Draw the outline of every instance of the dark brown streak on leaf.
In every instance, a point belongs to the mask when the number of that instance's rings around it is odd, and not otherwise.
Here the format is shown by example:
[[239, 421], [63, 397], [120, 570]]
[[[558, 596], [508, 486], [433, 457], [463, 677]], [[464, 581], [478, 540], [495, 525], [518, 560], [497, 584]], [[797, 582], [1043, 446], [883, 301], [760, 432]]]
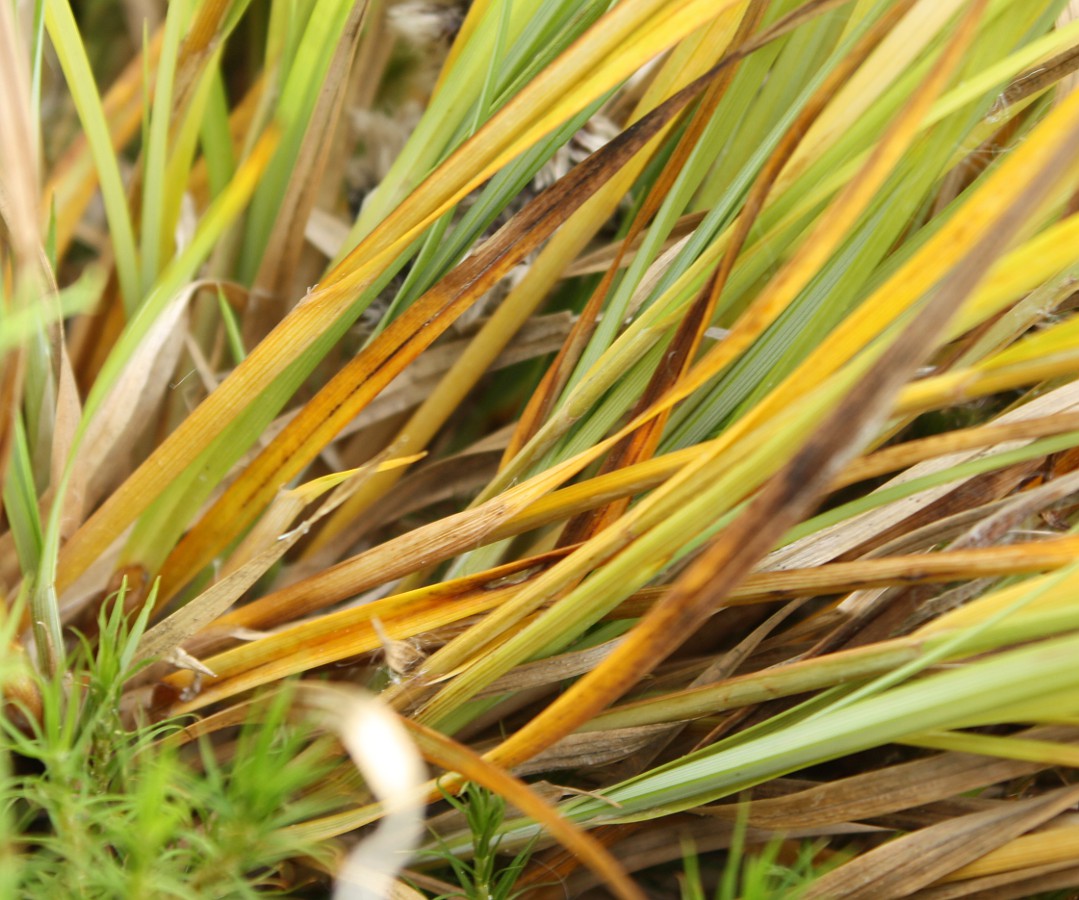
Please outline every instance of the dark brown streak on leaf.
[[1073, 46], [1033, 68], [1025, 71], [1016, 76], [1000, 96], [996, 110], [998, 112], [1050, 87], [1079, 69], [1079, 46]]

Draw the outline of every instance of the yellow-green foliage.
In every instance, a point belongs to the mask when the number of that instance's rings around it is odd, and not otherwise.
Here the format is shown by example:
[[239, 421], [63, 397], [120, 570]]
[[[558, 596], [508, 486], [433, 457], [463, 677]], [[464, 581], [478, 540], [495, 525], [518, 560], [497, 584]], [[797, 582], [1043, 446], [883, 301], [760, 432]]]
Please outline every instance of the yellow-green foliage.
[[[369, 768], [366, 783], [333, 737], [312, 733], [311, 703], [270, 701], [286, 680], [359, 682], [398, 714], [431, 766], [454, 773], [424, 787], [444, 874], [478, 897], [561, 879], [572, 896], [596, 873], [620, 896], [643, 895], [624, 872], [692, 855], [686, 896], [703, 896], [712, 852], [734, 842], [719, 894], [766, 895], [769, 865], [740, 859], [755, 844], [810, 896], [897, 897], [955, 881], [957, 894], [998, 887], [1013, 896], [1079, 884], [1067, 769], [1079, 763], [1075, 505], [1079, 435], [1079, 336], [1073, 291], [1079, 260], [1079, 6], [1062, 0], [410, 0], [37, 0], [0, 0], [0, 440], [6, 773], [1, 865], [13, 896], [45, 890], [49, 867], [100, 868], [86, 895], [203, 896], [311, 885], [336, 871], [335, 839], [395, 811]], [[128, 840], [77, 819], [145, 827], [160, 804], [161, 875]], [[267, 776], [273, 749], [295, 775], [263, 806], [246, 764]], [[180, 716], [189, 729], [165, 740], [150, 723]], [[543, 775], [576, 788], [529, 790], [519, 778]], [[138, 775], [109, 768], [109, 738]], [[81, 786], [67, 805], [54, 793], [66, 779]], [[420, 873], [416, 885], [438, 894], [447, 884]], [[496, 850], [521, 853], [499, 876]], [[238, 852], [245, 816], [255, 850]]]

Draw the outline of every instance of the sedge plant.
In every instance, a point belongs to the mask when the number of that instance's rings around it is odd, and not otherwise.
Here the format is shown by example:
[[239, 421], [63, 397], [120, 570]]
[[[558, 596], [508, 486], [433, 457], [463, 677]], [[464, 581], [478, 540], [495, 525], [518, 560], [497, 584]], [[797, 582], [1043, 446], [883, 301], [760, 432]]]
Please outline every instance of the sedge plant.
[[1079, 266], [1079, 9], [1069, 0], [482, 0], [0, 0], [0, 615], [2, 713], [0, 895], [39, 896], [73, 884], [85, 896], [518, 896], [704, 894], [699, 872], [721, 872], [719, 896], [886, 897], [1038, 894], [1079, 885], [1072, 768], [1079, 764], [1079, 533], [1079, 332], [1074, 289]]

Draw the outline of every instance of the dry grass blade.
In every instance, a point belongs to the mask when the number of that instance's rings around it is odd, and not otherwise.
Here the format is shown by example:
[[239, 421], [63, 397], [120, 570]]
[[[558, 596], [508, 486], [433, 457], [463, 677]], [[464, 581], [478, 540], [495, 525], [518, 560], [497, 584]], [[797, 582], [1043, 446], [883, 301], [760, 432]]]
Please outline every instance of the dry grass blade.
[[[230, 558], [226, 570], [214, 584], [149, 630], [142, 640], [136, 659], [150, 659], [173, 647], [180, 647], [205, 628], [222, 617], [227, 611], [268, 569], [282, 558], [324, 516], [330, 513], [336, 504], [331, 502], [321, 506], [309, 517], [293, 527], [294, 520], [308, 504], [341, 481], [364, 473], [354, 471], [335, 474], [283, 493], [260, 522], [246, 537]], [[368, 472], [401, 464], [406, 461], [392, 461], [365, 467]]]
[[252, 291], [260, 300], [259, 315], [247, 319], [246, 339], [249, 344], [255, 343], [258, 337], [255, 324], [265, 317], [273, 323], [283, 316], [288, 292], [291, 288], [304, 240], [305, 227], [317, 199], [315, 187], [321, 184], [333, 144], [327, 137], [333, 135], [340, 125], [346, 99], [349, 76], [368, 9], [367, 0], [353, 5], [345, 24], [341, 40], [337, 44], [306, 135], [291, 176], [288, 190], [282, 202]]
[[152, 423], [152, 412], [158, 409], [172, 382], [174, 371], [183, 350], [183, 340], [188, 328], [188, 307], [202, 288], [213, 286], [203, 282], [194, 282], [173, 297], [139, 345], [88, 427], [77, 452], [76, 470], [87, 485], [85, 502], [92, 507], [131, 470], [133, 456], [140, 439]]
[[1010, 871], [1002, 874], [973, 879], [945, 886], [928, 888], [911, 895], [919, 900], [954, 900], [961, 897], [977, 900], [1022, 900], [1045, 892], [1073, 888], [1079, 883], [1079, 868], [1068, 863], [1042, 866], [1032, 866]]
[[[188, 707], [204, 706], [215, 699], [297, 672], [378, 649], [382, 645], [372, 622], [378, 617], [396, 638], [404, 638], [481, 613], [498, 605], [564, 553], [556, 552], [521, 560], [475, 575], [386, 597], [358, 607], [343, 610], [293, 626], [212, 657], [207, 661], [222, 679], [251, 673], [249, 677], [209, 685]], [[229, 640], [230, 633], [265, 625], [265, 620], [252, 617], [251, 603], [219, 618], [206, 632], [186, 645], [189, 652], [204, 655]], [[187, 688], [191, 681], [188, 673], [177, 673], [166, 680], [175, 687]], [[265, 615], [266, 606], [258, 609]]]
[[852, 900], [889, 899], [904, 897], [954, 871], [970, 861], [981, 857], [1015, 837], [1040, 825], [1074, 804], [1079, 797], [1079, 789], [1072, 787], [1059, 789], [1038, 797], [1009, 804], [1004, 809], [995, 809], [956, 818], [905, 836], [861, 856], [817, 880], [805, 895], [811, 898], [848, 898]]
[[[866, 512], [824, 529], [817, 529], [812, 540], [799, 539], [771, 554], [766, 568], [804, 567], [858, 554], [869, 536], [884, 535], [886, 540], [898, 532], [911, 533], [926, 522], [970, 507], [972, 498], [979, 505], [1003, 495], [996, 491], [988, 493], [986, 484], [978, 485], [976, 477], [931, 488], [908, 499]], [[1002, 415], [991, 427], [1007, 429], [1016, 427], [1015, 438], [1022, 441], [1026, 422], [1032, 424], [1047, 414], [1050, 419], [1062, 414], [1069, 423], [1079, 395], [1071, 384], [1067, 384]], [[947, 470], [953, 465], [978, 458], [981, 454], [969, 453], [958, 444], [959, 455], [925, 460], [912, 466], [884, 485], [884, 489]], [[1005, 477], [1000, 489], [1006, 493], [1030, 473], [1024, 473], [1016, 477]], [[902, 444], [879, 452], [884, 454], [901, 453]], [[937, 507], [930, 514], [925, 513], [928, 506]], [[1002, 437], [1010, 432], [1001, 430]]]
[[14, 12], [8, 8], [0, 17], [0, 117], [5, 123], [4, 137], [0, 141], [0, 168], [6, 175], [0, 178], [0, 214], [6, 226], [17, 260], [21, 266], [36, 265], [40, 243], [38, 220], [39, 213], [37, 143], [30, 106], [29, 64]]
[[[749, 809], [749, 822], [759, 828], [778, 830], [788, 827], [806, 828], [840, 822], [878, 819], [900, 811], [929, 805], [937, 801], [977, 791], [991, 785], [1030, 775], [1043, 767], [1036, 763], [995, 759], [963, 753], [944, 753], [796, 790], [782, 796], [752, 798]], [[1043, 740], [1074, 741], [1076, 731], [1062, 726], [1027, 730], [1021, 736]], [[740, 813], [737, 804], [700, 808], [699, 812], [733, 819]]]
[[1056, 827], [1051, 827], [1015, 838], [1008, 843], [988, 853], [983, 857], [951, 873], [941, 880], [945, 882], [976, 878], [1033, 866], [1048, 865], [1059, 865], [1074, 861], [1079, 840], [1079, 828], [1065, 821]]
[[1079, 550], [1079, 538], [1067, 537], [1047, 541], [970, 549], [955, 549], [932, 554], [917, 554], [841, 562], [803, 569], [789, 569], [752, 575], [729, 593], [729, 603], [787, 600], [798, 596], [847, 593], [870, 587], [894, 584], [915, 584], [929, 582], [946, 582], [1038, 571], [1070, 565]]

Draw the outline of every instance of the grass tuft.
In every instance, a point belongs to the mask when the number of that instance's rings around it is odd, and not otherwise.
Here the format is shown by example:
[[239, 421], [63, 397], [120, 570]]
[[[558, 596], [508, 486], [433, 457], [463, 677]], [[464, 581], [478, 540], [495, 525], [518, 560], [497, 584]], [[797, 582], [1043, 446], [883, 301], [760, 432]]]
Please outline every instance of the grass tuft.
[[[1079, 736], [1079, 532], [1079, 202], [1079, 12], [1070, 0], [90, 0], [0, 1], [0, 833], [0, 897], [470, 896], [767, 897], [1027, 896], [1079, 887], [1071, 810]], [[422, 817], [435, 837], [417, 851]]]

